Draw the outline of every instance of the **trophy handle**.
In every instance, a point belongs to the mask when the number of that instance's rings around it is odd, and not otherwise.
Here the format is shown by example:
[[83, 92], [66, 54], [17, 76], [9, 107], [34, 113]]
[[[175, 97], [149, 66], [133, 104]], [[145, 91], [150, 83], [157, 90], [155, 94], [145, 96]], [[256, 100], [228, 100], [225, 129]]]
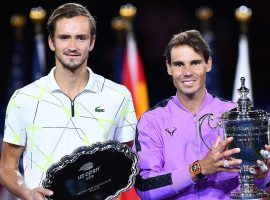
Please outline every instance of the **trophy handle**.
[[205, 145], [208, 149], [212, 149], [212, 148], [208, 146], [202, 136], [202, 129], [201, 131], [202, 125], [203, 123], [206, 118], [208, 118], [208, 125], [211, 129], [215, 129], [221, 126], [222, 122], [221, 121], [216, 124], [216, 126], [212, 126], [210, 123], [211, 120], [212, 122], [215, 118], [214, 114], [210, 113], [203, 115], [199, 120], [199, 134], [201, 139]]

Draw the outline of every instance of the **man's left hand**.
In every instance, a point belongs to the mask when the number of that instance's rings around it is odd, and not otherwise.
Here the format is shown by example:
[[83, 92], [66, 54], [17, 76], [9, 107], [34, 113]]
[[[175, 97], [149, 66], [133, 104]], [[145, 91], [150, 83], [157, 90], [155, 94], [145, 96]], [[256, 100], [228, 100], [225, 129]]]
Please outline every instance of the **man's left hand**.
[[264, 162], [260, 160], [257, 161], [257, 163], [259, 167], [259, 169], [257, 171], [256, 178], [262, 179], [266, 177], [269, 171], [270, 165], [270, 145], [265, 145], [266, 150], [261, 150], [261, 154], [262, 156], [265, 160], [265, 162]]

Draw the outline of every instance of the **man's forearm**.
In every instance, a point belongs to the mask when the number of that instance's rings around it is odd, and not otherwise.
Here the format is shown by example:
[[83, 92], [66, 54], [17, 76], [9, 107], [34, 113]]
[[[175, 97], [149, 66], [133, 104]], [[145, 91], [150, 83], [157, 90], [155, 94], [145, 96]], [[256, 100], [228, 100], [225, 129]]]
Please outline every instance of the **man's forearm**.
[[29, 191], [26, 186], [23, 178], [19, 171], [15, 170], [7, 169], [0, 169], [0, 180], [3, 185], [13, 194], [18, 197], [22, 199], [24, 199], [24, 196], [27, 191]]

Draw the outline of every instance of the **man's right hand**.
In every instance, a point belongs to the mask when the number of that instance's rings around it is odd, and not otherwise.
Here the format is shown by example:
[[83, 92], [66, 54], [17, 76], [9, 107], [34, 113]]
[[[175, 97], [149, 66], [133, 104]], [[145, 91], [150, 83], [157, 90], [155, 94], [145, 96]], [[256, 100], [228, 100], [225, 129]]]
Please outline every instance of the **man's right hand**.
[[233, 155], [240, 152], [240, 148], [236, 148], [228, 150], [228, 145], [233, 141], [233, 137], [226, 138], [223, 142], [221, 139], [219, 135], [217, 139], [216, 139], [214, 147], [209, 151], [205, 157], [201, 160], [199, 162], [201, 166], [203, 175], [207, 175], [214, 174], [218, 172], [238, 172], [241, 170], [238, 166], [242, 163], [242, 159], [236, 159], [232, 158]]
[[52, 196], [53, 194], [54, 193], [50, 190], [40, 187], [36, 188], [31, 190], [30, 189], [25, 192], [23, 196], [22, 200], [45, 200], [45, 196]]

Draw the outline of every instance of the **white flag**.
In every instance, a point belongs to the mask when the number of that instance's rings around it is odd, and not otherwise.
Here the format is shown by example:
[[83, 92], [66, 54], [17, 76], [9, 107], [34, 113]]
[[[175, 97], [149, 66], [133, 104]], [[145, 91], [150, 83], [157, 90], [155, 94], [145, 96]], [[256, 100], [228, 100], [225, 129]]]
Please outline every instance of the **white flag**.
[[243, 77], [245, 78], [245, 85], [249, 90], [248, 98], [253, 102], [253, 98], [252, 85], [250, 67], [249, 60], [249, 56], [248, 39], [246, 35], [245, 34], [241, 34], [240, 37], [239, 42], [238, 59], [237, 64], [233, 90], [232, 101], [236, 102], [237, 100], [240, 96], [238, 92], [238, 90], [241, 86], [241, 83], [240, 78]]

